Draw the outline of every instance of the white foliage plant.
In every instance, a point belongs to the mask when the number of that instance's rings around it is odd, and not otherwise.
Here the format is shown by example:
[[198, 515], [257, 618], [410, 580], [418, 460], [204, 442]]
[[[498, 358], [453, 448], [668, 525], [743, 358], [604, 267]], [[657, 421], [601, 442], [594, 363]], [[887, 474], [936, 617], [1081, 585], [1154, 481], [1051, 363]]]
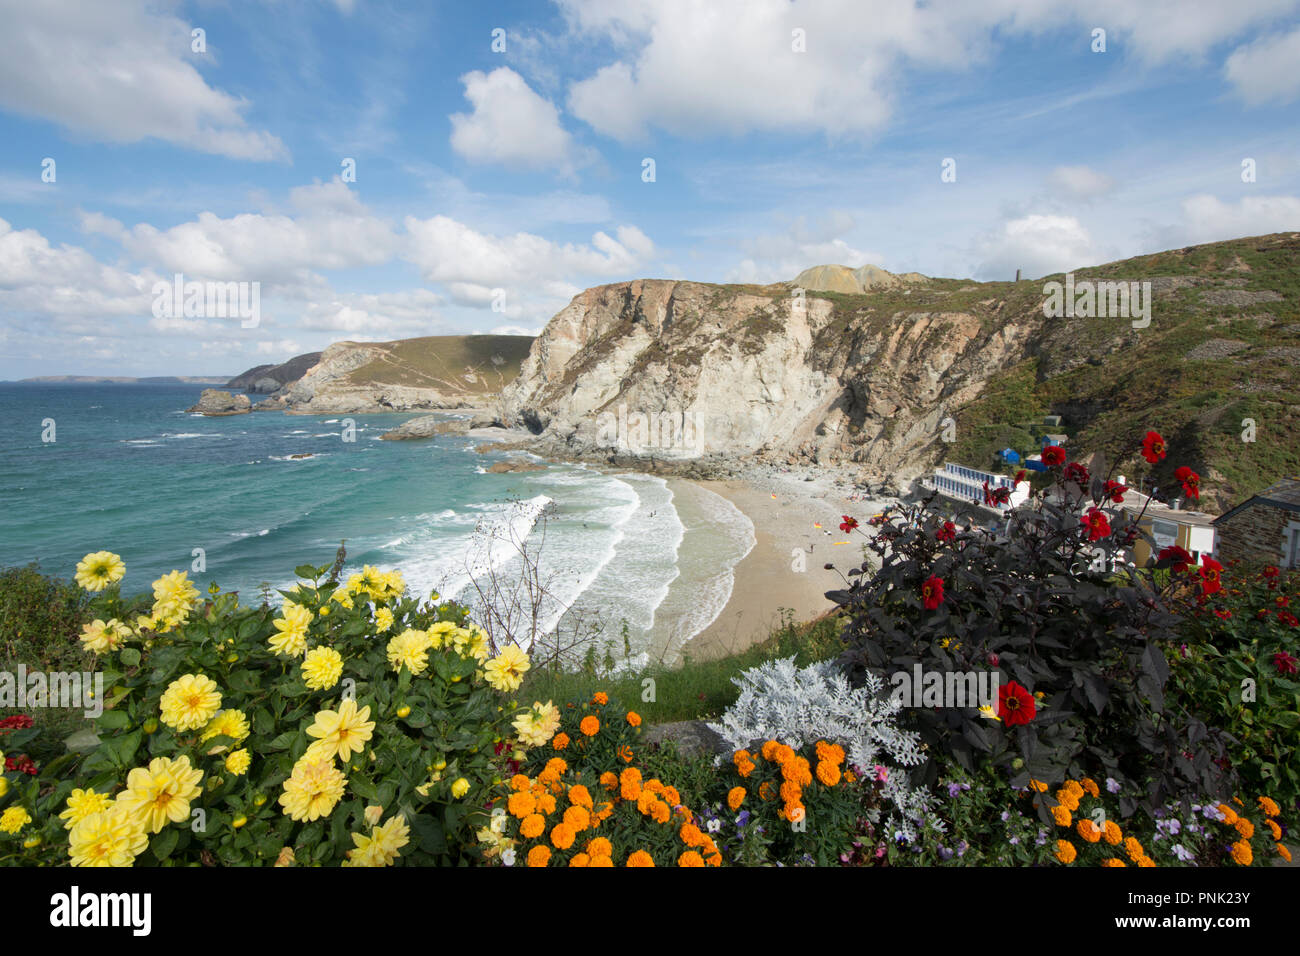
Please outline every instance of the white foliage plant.
[[721, 722], [707, 724], [736, 750], [751, 749], [772, 738], [795, 749], [822, 740], [843, 746], [849, 763], [861, 775], [881, 781], [884, 800], [892, 809], [887, 828], [910, 842], [916, 839], [918, 825], [926, 821], [942, 832], [943, 824], [929, 809], [929, 791], [910, 786], [906, 772], [895, 768], [917, 766], [925, 760], [918, 734], [897, 727], [896, 718], [903, 704], [885, 691], [883, 680], [868, 672], [863, 688], [853, 688], [833, 660], [797, 668], [792, 657], [763, 663], [731, 679], [741, 690], [738, 700], [723, 714]]

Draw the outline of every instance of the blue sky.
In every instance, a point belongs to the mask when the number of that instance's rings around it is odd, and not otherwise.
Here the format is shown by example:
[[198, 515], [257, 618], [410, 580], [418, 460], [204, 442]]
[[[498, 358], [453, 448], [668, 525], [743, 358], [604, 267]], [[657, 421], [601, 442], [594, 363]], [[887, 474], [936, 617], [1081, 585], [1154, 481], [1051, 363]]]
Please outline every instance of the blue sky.
[[[380, 2], [376, 0], [42, 0], [0, 0], [0, 376], [4, 379], [46, 374], [229, 374], [343, 339], [382, 340], [418, 335], [538, 330], [583, 287], [638, 277], [775, 282], [828, 262], [983, 279], [1033, 276], [1194, 243], [1300, 228], [1300, 0], [1089, 0], [711, 0], [565, 0], [504, 3]], [[190, 282], [259, 282], [262, 311], [254, 328], [234, 318], [154, 315], [152, 286], [180, 272]], [[944, 159], [955, 159], [956, 181], [940, 180]], [[1254, 159], [1255, 181], [1243, 183], [1242, 160]], [[355, 183], [340, 178], [347, 158], [355, 160]], [[1093, 51], [1095, 29], [1105, 30], [1105, 52]], [[643, 181], [645, 159], [654, 160], [654, 182]]]

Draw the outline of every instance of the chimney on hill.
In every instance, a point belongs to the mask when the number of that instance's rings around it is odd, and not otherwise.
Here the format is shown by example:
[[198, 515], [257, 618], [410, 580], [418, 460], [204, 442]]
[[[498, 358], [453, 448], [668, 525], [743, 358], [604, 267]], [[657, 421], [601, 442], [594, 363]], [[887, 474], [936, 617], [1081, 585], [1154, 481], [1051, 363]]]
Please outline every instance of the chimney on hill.
[[1021, 270], [1018, 268], [1016, 272], [1015, 281], [1019, 282], [1021, 278]]

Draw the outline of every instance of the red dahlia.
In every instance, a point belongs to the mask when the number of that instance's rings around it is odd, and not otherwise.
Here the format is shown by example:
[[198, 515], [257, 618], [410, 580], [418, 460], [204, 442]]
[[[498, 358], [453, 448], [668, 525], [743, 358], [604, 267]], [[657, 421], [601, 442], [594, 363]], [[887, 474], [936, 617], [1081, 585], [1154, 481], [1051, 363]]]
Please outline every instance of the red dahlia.
[[1300, 664], [1300, 660], [1283, 651], [1275, 654], [1273, 660], [1277, 669], [1280, 674], [1294, 674], [1298, 672], [1297, 664]]
[[1087, 484], [1089, 480], [1089, 472], [1085, 466], [1077, 462], [1071, 462], [1065, 466], [1063, 473], [1063, 478], [1067, 481], [1071, 481], [1083, 486]]
[[1041, 455], [1041, 459], [1044, 465], [1055, 466], [1063, 464], [1067, 458], [1065, 452], [1061, 447], [1053, 445], [1048, 445], [1043, 448]]
[[955, 524], [951, 521], [945, 521], [942, 526], [936, 532], [936, 539], [941, 542], [948, 542], [954, 540], [955, 536], [956, 528]]
[[1080, 522], [1086, 533], [1089, 541], [1096, 541], [1109, 535], [1111, 531], [1107, 515], [1095, 507], [1089, 509], [1087, 513], [1080, 518]]
[[1008, 726], [1028, 723], [1036, 716], [1036, 703], [1034, 697], [1022, 686], [1013, 680], [999, 688], [997, 716]]
[[1202, 555], [1202, 566], [1199, 571], [1201, 593], [1206, 596], [1216, 593], [1222, 589], [1220, 575], [1222, 568], [1221, 564], [1207, 555]]
[[1107, 479], [1103, 493], [1103, 497], [1107, 498], [1117, 504], [1122, 504], [1124, 494], [1129, 490], [1127, 486], [1113, 480]]
[[1142, 448], [1142, 453], [1148, 463], [1154, 464], [1166, 457], [1166, 448], [1164, 440], [1158, 432], [1149, 430], [1143, 441]]
[[1157, 556], [1158, 563], [1169, 559], [1173, 562], [1172, 569], [1175, 573], [1183, 573], [1190, 569], [1195, 562], [1191, 554], [1181, 547], [1176, 545], [1162, 548]]
[[856, 519], [847, 515], [842, 515], [842, 522], [839, 527], [841, 531], [850, 532], [858, 527], [858, 523]]
[[1199, 500], [1199, 486], [1200, 476], [1195, 472], [1186, 466], [1180, 466], [1175, 472], [1175, 476], [1182, 484], [1186, 495], [1192, 499]]
[[928, 610], [937, 609], [944, 600], [944, 585], [942, 579], [936, 576], [931, 576], [921, 585], [921, 595], [924, 607]]

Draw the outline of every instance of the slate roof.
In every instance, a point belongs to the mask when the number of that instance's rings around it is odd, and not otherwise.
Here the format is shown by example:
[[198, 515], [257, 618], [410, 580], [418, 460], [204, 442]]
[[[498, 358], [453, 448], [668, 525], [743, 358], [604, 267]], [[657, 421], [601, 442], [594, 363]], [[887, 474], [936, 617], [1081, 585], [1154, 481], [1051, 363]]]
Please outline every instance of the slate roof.
[[1215, 524], [1226, 521], [1238, 513], [1248, 508], [1261, 505], [1274, 507], [1294, 512], [1300, 513], [1300, 475], [1283, 479], [1231, 509], [1215, 520]]

